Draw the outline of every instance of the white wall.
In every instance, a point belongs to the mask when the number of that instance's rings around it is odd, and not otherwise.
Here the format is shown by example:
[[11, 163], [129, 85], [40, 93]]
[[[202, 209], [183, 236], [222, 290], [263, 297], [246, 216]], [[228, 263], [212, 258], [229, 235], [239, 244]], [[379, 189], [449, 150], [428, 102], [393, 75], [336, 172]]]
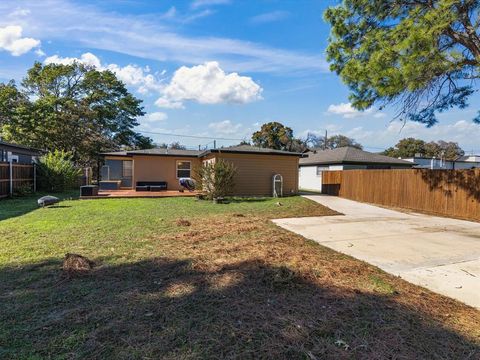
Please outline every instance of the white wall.
[[480, 163], [472, 161], [457, 161], [453, 162], [453, 161], [437, 159], [421, 158], [406, 158], [402, 160], [404, 160], [417, 163], [416, 164], [415, 168], [438, 169], [467, 169], [476, 168], [480, 167]]
[[300, 166], [299, 169], [299, 188], [303, 190], [310, 190], [317, 191], [321, 192], [322, 188], [322, 180], [321, 176], [317, 176], [317, 166]]

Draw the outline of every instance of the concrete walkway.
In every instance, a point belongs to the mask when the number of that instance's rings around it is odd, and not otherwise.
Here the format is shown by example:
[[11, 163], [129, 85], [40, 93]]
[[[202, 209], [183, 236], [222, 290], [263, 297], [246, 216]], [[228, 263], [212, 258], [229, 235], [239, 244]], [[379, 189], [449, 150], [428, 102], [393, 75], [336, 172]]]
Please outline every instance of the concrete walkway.
[[332, 196], [312, 195], [305, 197], [344, 214], [339, 216], [279, 219], [273, 221], [278, 225], [335, 250], [368, 262], [394, 275], [398, 275], [410, 282], [427, 288], [433, 291], [459, 300], [469, 305], [480, 308], [480, 223], [437, 217], [414, 213], [404, 213]]

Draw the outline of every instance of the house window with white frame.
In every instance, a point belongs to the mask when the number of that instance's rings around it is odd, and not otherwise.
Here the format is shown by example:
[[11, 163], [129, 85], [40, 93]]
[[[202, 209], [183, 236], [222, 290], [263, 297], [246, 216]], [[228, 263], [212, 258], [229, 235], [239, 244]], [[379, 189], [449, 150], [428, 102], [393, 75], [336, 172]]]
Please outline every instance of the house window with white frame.
[[177, 178], [190, 178], [191, 176], [191, 161], [185, 161], [181, 160], [183, 161], [177, 161], [176, 166]]
[[316, 169], [316, 174], [317, 176], [321, 176], [323, 171], [325, 171], [329, 170], [329, 167], [327, 166], [317, 166]]

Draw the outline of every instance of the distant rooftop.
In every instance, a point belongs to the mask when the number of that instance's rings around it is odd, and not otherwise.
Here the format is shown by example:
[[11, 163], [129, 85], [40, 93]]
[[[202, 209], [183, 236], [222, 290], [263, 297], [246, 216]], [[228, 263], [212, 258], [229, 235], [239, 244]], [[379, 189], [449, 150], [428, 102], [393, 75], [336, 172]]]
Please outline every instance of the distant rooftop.
[[408, 165], [413, 166], [412, 162], [407, 161], [382, 155], [365, 151], [352, 147], [341, 147], [336, 149], [326, 150], [313, 150], [307, 153], [308, 157], [302, 158], [300, 160], [300, 165], [333, 164], [361, 163], [399, 165]]
[[42, 152], [41, 150], [34, 148], [26, 146], [13, 143], [6, 142], [2, 140], [0, 140], [0, 145], [6, 146], [8, 147], [15, 148], [19, 149], [26, 150], [33, 153], [38, 153]]

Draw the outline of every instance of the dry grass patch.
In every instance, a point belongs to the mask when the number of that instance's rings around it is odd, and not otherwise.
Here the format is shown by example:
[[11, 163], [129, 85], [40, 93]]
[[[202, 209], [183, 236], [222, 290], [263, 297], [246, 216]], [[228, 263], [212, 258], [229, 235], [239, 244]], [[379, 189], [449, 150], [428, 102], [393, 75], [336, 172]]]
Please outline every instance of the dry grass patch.
[[[276, 226], [268, 219], [279, 217], [335, 214], [329, 210], [312, 202], [283, 198], [281, 208], [271, 200], [213, 206], [203, 203], [173, 201], [177, 206], [174, 213], [168, 214], [169, 202], [157, 212], [166, 221], [134, 223], [130, 233], [138, 236], [116, 241], [113, 252], [107, 236], [98, 240], [98, 218], [93, 235], [95, 247], [81, 241], [86, 254], [98, 264], [87, 276], [70, 278], [62, 282], [61, 257], [49, 258], [19, 266], [4, 266], [0, 272], [0, 345], [0, 357], [11, 358], [171, 359], [428, 359], [475, 359], [480, 355], [480, 316], [477, 310], [389, 275], [370, 265], [333, 251]], [[118, 212], [126, 212], [126, 205], [105, 202], [106, 206], [118, 207]], [[179, 226], [176, 222], [187, 217], [191, 226]], [[152, 204], [161, 207], [163, 198]], [[153, 206], [144, 213], [155, 213]], [[192, 210], [203, 207], [199, 213]]]

